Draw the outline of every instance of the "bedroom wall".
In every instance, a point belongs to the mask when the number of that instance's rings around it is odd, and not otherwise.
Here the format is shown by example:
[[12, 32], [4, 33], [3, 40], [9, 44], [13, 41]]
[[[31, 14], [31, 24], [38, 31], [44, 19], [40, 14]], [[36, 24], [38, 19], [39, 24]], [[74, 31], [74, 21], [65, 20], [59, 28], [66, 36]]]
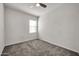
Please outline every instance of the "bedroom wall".
[[1, 2], [0, 5], [0, 56], [3, 50], [5, 45], [4, 38], [4, 6]]
[[5, 9], [6, 19], [5, 17], [6, 21], [5, 23], [6, 31], [6, 45], [9, 45], [18, 43], [30, 40], [35, 39], [37, 39], [37, 33], [30, 34], [29, 31], [29, 20], [31, 19], [35, 19], [36, 21], [37, 17], [27, 13], [25, 13], [21, 11], [7, 7]]
[[44, 15], [39, 18], [39, 38], [41, 38], [41, 39], [56, 45], [69, 49], [76, 52], [79, 52], [79, 4], [74, 4], [76, 3], [72, 4], [74, 3], [70, 4], [64, 4], [58, 8], [52, 11], [51, 11]]

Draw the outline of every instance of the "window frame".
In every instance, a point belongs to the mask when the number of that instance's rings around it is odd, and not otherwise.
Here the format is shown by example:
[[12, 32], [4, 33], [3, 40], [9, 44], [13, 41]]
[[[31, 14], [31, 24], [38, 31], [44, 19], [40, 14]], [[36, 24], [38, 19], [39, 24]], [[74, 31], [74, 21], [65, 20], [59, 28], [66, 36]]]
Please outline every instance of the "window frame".
[[[29, 21], [29, 33], [36, 33], [38, 30], [38, 23], [37, 25], [38, 21], [37, 20], [31, 19]], [[37, 23], [34, 25], [31, 23], [33, 22], [35, 21]], [[32, 29], [35, 28], [35, 30]]]

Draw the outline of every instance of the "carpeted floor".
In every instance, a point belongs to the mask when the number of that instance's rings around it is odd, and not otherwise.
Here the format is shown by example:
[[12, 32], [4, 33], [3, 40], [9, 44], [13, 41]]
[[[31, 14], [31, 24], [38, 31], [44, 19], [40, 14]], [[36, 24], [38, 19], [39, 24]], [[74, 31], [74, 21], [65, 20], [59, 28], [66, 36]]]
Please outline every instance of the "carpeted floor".
[[3, 56], [78, 56], [79, 54], [71, 51], [57, 46], [46, 42], [38, 39], [34, 40], [32, 40], [21, 43], [13, 45], [7, 46], [5, 47], [3, 52], [2, 55]]

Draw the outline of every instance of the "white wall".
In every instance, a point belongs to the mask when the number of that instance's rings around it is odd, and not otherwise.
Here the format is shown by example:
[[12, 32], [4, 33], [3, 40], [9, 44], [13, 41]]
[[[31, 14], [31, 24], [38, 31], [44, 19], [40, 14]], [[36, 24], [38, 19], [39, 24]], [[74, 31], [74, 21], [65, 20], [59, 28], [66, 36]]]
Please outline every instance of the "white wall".
[[4, 7], [2, 3], [0, 3], [0, 56], [2, 52], [4, 48], [5, 43], [4, 45]]
[[48, 13], [44, 15], [39, 18], [39, 35], [41, 39], [51, 43], [54, 44], [55, 44], [62, 47], [69, 49], [74, 51], [79, 52], [79, 4], [63, 4], [63, 5], [55, 10]]
[[6, 45], [9, 45], [18, 43], [23, 42], [29, 40], [36, 39], [37, 38], [36, 34], [37, 36], [37, 33], [29, 34], [29, 19], [37, 19], [37, 17], [23, 12], [13, 9], [9, 8], [6, 7], [5, 10], [6, 18], [5, 18], [6, 20], [5, 24], [6, 23], [5, 25], [6, 29]]

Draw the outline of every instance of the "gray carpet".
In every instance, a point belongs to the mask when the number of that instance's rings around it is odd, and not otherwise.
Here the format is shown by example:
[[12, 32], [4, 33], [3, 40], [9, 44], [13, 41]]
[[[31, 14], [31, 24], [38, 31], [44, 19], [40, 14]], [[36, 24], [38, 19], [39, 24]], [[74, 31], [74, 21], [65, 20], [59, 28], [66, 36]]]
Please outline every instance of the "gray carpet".
[[18, 44], [7, 46], [5, 47], [3, 51], [2, 56], [78, 56], [79, 54], [75, 52], [62, 48], [52, 44], [46, 42], [38, 39], [34, 40], [32, 40], [24, 42]]

